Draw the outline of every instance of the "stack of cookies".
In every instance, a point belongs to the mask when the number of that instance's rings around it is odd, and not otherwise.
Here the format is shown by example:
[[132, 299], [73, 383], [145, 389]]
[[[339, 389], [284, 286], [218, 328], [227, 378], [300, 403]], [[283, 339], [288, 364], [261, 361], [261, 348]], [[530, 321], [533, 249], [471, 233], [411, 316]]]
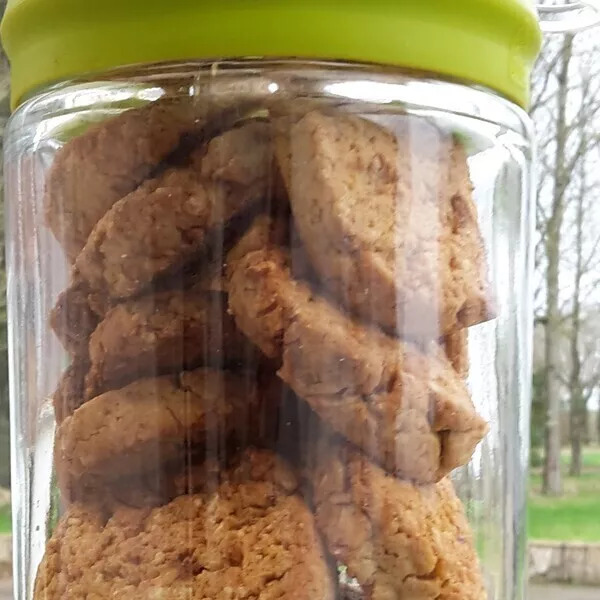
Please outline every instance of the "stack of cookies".
[[54, 307], [49, 322], [72, 359], [53, 397], [56, 419], [55, 465], [63, 512], [37, 573], [35, 600], [182, 600], [332, 600], [339, 597], [372, 600], [485, 600], [486, 593], [469, 526], [448, 474], [468, 461], [487, 430], [467, 391], [467, 328], [493, 317], [486, 276], [485, 256], [463, 147], [453, 136], [424, 119], [408, 116], [354, 115], [342, 109], [319, 108], [287, 102], [204, 107], [182, 100], [161, 100], [94, 126], [59, 149], [46, 181], [46, 221], [72, 264], [71, 282]]

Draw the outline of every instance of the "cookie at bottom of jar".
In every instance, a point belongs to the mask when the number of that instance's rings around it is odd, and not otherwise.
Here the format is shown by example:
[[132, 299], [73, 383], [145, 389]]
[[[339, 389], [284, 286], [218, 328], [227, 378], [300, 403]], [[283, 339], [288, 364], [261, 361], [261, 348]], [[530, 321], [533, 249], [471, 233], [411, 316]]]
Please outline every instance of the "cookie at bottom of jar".
[[53, 600], [89, 598], [119, 600], [239, 600], [256, 599], [333, 600], [335, 596], [333, 577], [311, 511], [297, 492], [298, 482], [292, 470], [280, 459], [270, 452], [251, 449], [244, 453], [237, 463], [221, 474], [217, 490], [181, 495], [163, 506], [142, 508], [116, 507], [110, 514], [93, 505], [78, 503], [71, 506], [61, 520], [47, 547], [45, 556], [38, 570], [33, 600]]
[[367, 600], [400, 600], [416, 598], [426, 600], [485, 600], [487, 596], [471, 530], [462, 505], [455, 492], [452, 482], [446, 478], [436, 484], [420, 486], [390, 476], [358, 452], [343, 444], [333, 443], [320, 449], [316, 466], [311, 476], [317, 524], [324, 538], [329, 551], [343, 567], [342, 573], [350, 598], [363, 598]]

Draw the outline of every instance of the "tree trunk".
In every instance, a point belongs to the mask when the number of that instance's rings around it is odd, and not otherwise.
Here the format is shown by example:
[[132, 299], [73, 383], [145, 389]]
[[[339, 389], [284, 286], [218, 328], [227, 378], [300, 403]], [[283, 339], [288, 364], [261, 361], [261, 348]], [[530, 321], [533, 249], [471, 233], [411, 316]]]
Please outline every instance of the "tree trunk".
[[548, 266], [546, 276], [547, 298], [545, 334], [545, 368], [547, 401], [545, 440], [545, 454], [542, 492], [548, 495], [560, 495], [562, 491], [560, 464], [560, 428], [561, 392], [558, 371], [560, 367], [560, 330], [559, 289], [560, 236], [564, 214], [565, 193], [569, 180], [569, 174], [565, 166], [565, 159], [567, 131], [566, 115], [569, 66], [572, 54], [573, 35], [565, 35], [561, 50], [557, 96], [556, 147], [554, 169], [554, 185], [551, 212], [547, 227], [546, 244]]
[[582, 448], [581, 439], [580, 435], [571, 438], [571, 459], [569, 469], [569, 475], [573, 477], [579, 477], [582, 472]]
[[[581, 160], [579, 193], [576, 200], [575, 231], [575, 265], [570, 336], [570, 346], [571, 370], [569, 379], [570, 401], [570, 430], [571, 458], [569, 470], [569, 475], [577, 477], [581, 475], [582, 461], [581, 454], [586, 432], [586, 422], [587, 400], [582, 379], [582, 359], [580, 353], [581, 310], [580, 296], [583, 273], [583, 244], [584, 204], [586, 197], [586, 165], [585, 160]], [[582, 143], [586, 144], [585, 130], [581, 131]]]
[[584, 413], [581, 409], [581, 398], [577, 399], [572, 396], [571, 401], [572, 404], [579, 404], [575, 408], [571, 407], [570, 424], [570, 438], [571, 456], [569, 470], [569, 475], [576, 477], [581, 476], [582, 466], [582, 450], [584, 435]]

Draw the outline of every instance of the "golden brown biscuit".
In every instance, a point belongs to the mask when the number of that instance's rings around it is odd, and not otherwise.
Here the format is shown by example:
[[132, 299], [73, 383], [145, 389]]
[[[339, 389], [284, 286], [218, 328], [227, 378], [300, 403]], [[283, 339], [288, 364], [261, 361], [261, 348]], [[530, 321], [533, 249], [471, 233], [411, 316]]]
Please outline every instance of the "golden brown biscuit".
[[81, 478], [118, 479], [121, 475], [145, 472], [189, 452], [195, 447], [220, 447], [229, 443], [243, 446], [269, 435], [271, 426], [268, 420], [272, 415], [276, 418], [276, 407], [266, 407], [257, 388], [255, 373], [236, 373], [205, 368], [201, 368], [176, 375], [138, 380], [121, 389], [107, 392], [83, 404], [61, 423], [57, 431], [55, 449], [56, 467], [64, 489]]
[[[91, 334], [109, 309], [111, 304], [102, 285], [97, 285], [94, 290], [77, 269], [73, 269], [70, 286], [60, 295], [50, 317], [51, 326], [69, 353], [74, 355], [85, 352]], [[201, 171], [207, 178], [241, 185], [252, 181], [253, 174], [259, 170], [259, 162], [265, 158], [259, 150], [253, 154], [249, 152], [239, 154], [242, 145], [262, 144], [262, 135], [266, 130], [266, 125], [259, 122], [253, 122], [245, 126], [233, 130], [212, 140], [209, 144], [209, 150], [205, 156], [206, 148], [198, 150], [195, 155], [200, 164]], [[215, 257], [211, 260], [205, 260], [202, 265], [206, 282], [206, 289], [217, 291], [225, 291], [226, 286], [222, 268], [223, 256], [220, 260]], [[153, 189], [155, 184], [151, 182], [142, 187], [140, 191]]]
[[45, 204], [47, 221], [58, 241], [62, 244], [69, 259], [73, 261], [85, 243], [94, 226], [106, 211], [118, 200], [135, 189], [178, 144], [183, 133], [190, 131], [196, 127], [194, 107], [190, 102], [160, 101], [141, 108], [129, 110], [102, 123], [92, 126], [83, 134], [66, 143], [57, 153], [47, 179]]
[[278, 116], [272, 120], [274, 147], [275, 154], [281, 175], [283, 181], [288, 191], [291, 190], [292, 175], [291, 172], [291, 150], [290, 131], [292, 127], [301, 117], [301, 115], [290, 115], [286, 116]]
[[416, 598], [423, 600], [483, 600], [487, 597], [475, 550], [473, 537], [462, 506], [449, 479], [443, 479], [439, 483], [420, 487], [387, 474], [356, 451], [343, 446], [332, 446], [321, 457], [322, 462], [312, 475], [317, 524], [331, 553], [346, 567], [350, 576], [355, 577], [363, 588], [364, 598], [370, 600], [400, 600]]
[[405, 337], [437, 337], [455, 328], [468, 326], [488, 318], [484, 254], [479, 234], [464, 151], [452, 138], [424, 120], [399, 115], [389, 130], [368, 120], [339, 112], [335, 116], [314, 110], [292, 126], [289, 150], [290, 201], [298, 229], [313, 264], [330, 290], [346, 308], [380, 324], [389, 331]]
[[147, 181], [135, 191], [118, 201], [98, 222], [75, 264], [92, 290], [106, 290], [112, 298], [123, 298], [137, 294], [155, 279], [189, 260], [207, 244], [212, 233], [216, 234], [218, 244], [223, 230], [229, 221], [260, 200], [269, 197], [272, 191], [272, 147], [269, 126], [256, 120], [213, 139], [207, 146], [193, 153], [187, 166], [169, 169], [155, 179]]
[[320, 111], [326, 114], [336, 114], [343, 109], [345, 102], [341, 99], [334, 100], [330, 98], [300, 98], [296, 97], [283, 99], [279, 98], [269, 102], [269, 115], [273, 131], [274, 149], [282, 180], [288, 190], [291, 189], [291, 142], [290, 135], [292, 127], [308, 113], [314, 111]]
[[245, 256], [251, 252], [265, 248], [276, 247], [286, 244], [289, 239], [289, 223], [287, 215], [280, 215], [276, 216], [266, 213], [261, 213], [254, 218], [246, 230], [227, 253], [225, 271], [227, 281], [231, 276], [238, 262]]
[[139, 378], [170, 373], [209, 364], [219, 368], [236, 363], [253, 362], [252, 347], [237, 329], [232, 317], [227, 313], [227, 297], [224, 293], [205, 291], [205, 282], [201, 281], [189, 289], [183, 288], [165, 291], [121, 303], [112, 308], [92, 334], [89, 343], [90, 370], [86, 378], [85, 398], [89, 399], [105, 391], [119, 387]]
[[77, 269], [73, 269], [69, 286], [60, 294], [55, 305], [50, 314], [49, 324], [67, 351], [72, 356], [81, 356], [86, 354], [90, 336], [110, 307], [110, 300], [98, 293], [93, 293]]
[[446, 335], [443, 340], [443, 346], [447, 357], [458, 374], [464, 379], [468, 376], [469, 368], [468, 343], [468, 329], [460, 329]]
[[452, 249], [452, 265], [456, 272], [463, 273], [462, 282], [467, 300], [458, 313], [458, 324], [465, 327], [491, 319], [496, 315], [495, 301], [488, 281], [487, 264], [484, 241], [478, 223], [478, 212], [473, 197], [473, 187], [470, 179], [466, 154], [464, 146], [454, 140], [451, 158], [451, 170], [453, 174], [449, 190], [451, 194], [453, 233], [451, 237]]
[[436, 344], [431, 344], [426, 351], [387, 335], [378, 329], [355, 320], [338, 310], [326, 299], [315, 294], [307, 284], [292, 278], [286, 254], [278, 249], [250, 253], [237, 264], [230, 282], [229, 305], [238, 326], [267, 356], [281, 361], [279, 376], [331, 426], [391, 472], [421, 482], [437, 481], [455, 468], [468, 462], [476, 446], [486, 433], [487, 425], [475, 410], [465, 385]]
[[[100, 293], [92, 292], [87, 283], [76, 269], [73, 269], [69, 286], [60, 294], [50, 314], [50, 326], [71, 356], [80, 356], [87, 354], [91, 335], [116, 303]], [[192, 265], [193, 271], [176, 273], [151, 291], [158, 299], [170, 290], [180, 290], [181, 295], [191, 287], [208, 292], [226, 292], [226, 283], [223, 263], [203, 256], [202, 263]]]
[[150, 509], [118, 508], [114, 514], [107, 515], [92, 506], [77, 503], [70, 508], [47, 545], [45, 557], [39, 567], [33, 596], [35, 600], [61, 600], [65, 598], [86, 598], [124, 600], [273, 600], [287, 598], [297, 600], [333, 600], [335, 596], [333, 583], [313, 516], [297, 493], [297, 480], [289, 467], [269, 452], [248, 451], [238, 466], [222, 475], [218, 489], [178, 497], [166, 505]]
[[54, 407], [55, 417], [57, 424], [61, 423], [78, 408], [85, 402], [85, 378], [89, 368], [89, 360], [86, 354], [82, 354], [74, 357], [69, 367], [65, 370], [60, 379], [56, 390], [52, 398]]
[[74, 355], [86, 354], [89, 338], [99, 322], [99, 317], [92, 310], [89, 302], [87, 285], [80, 281], [72, 284], [61, 293], [50, 315], [50, 325], [69, 354]]
[[[218, 483], [221, 472], [226, 466], [227, 452], [215, 459], [207, 459], [203, 448], [196, 453], [182, 454], [172, 461], [157, 465], [148, 465], [147, 470], [127, 474], [109, 481], [85, 477], [76, 481], [58, 480], [62, 505], [67, 507], [77, 502], [95, 506], [107, 513], [112, 513], [122, 506], [133, 508], [155, 507], [163, 505], [181, 495], [214, 489]], [[237, 457], [240, 449], [234, 449]]]

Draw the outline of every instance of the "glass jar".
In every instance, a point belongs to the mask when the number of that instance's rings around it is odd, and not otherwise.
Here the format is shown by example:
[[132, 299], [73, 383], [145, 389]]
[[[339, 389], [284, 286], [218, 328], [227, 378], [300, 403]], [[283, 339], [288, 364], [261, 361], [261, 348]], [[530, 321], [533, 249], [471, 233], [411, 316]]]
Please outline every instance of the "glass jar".
[[[527, 2], [462, 1], [436, 13], [433, 2], [360, 11], [361, 2], [306, 9], [293, 2], [284, 7], [175, 3], [171, 13], [156, 3], [57, 3], [37, 1], [10, 4], [3, 32], [15, 68], [14, 113], [7, 132], [5, 156], [15, 539], [15, 581], [18, 599], [293, 600], [373, 599], [520, 600], [525, 566], [524, 514], [531, 342], [530, 308], [532, 155], [530, 126], [525, 110], [528, 74], [540, 39], [534, 13]], [[473, 16], [461, 29], [445, 18], [462, 10]], [[489, 69], [482, 69], [480, 52], [495, 47]], [[415, 42], [408, 53], [397, 36], [401, 33]], [[132, 6], [143, 23], [131, 29]], [[252, 25], [252, 36], [234, 37]], [[345, 34], [334, 31], [343, 17]]]

